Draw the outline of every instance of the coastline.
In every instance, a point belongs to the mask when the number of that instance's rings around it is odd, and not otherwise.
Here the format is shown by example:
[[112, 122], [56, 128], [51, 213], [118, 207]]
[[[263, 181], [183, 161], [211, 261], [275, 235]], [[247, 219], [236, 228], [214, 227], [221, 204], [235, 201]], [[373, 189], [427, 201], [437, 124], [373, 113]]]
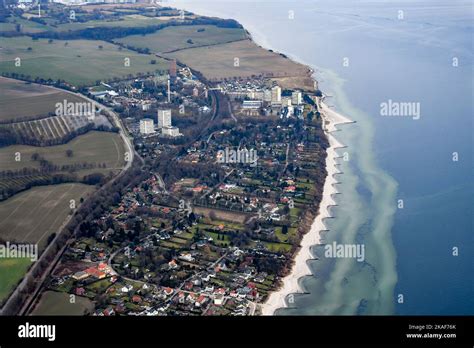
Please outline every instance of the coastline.
[[330, 212], [330, 207], [336, 205], [332, 195], [339, 193], [335, 186], [338, 182], [334, 175], [341, 174], [341, 172], [338, 168], [337, 158], [341, 157], [337, 154], [336, 150], [346, 146], [338, 141], [332, 133], [338, 130], [337, 125], [346, 124], [355, 122], [331, 109], [325, 104], [323, 100], [318, 100], [318, 104], [324, 123], [323, 128], [328, 139], [330, 145], [327, 149], [326, 166], [327, 174], [323, 189], [323, 195], [319, 207], [317, 216], [313, 221], [310, 229], [303, 237], [300, 244], [300, 248], [293, 260], [291, 272], [281, 280], [282, 284], [280, 288], [270, 294], [265, 302], [260, 307], [262, 315], [274, 315], [276, 310], [287, 307], [286, 297], [291, 294], [296, 294], [304, 292], [300, 284], [300, 278], [313, 275], [307, 263], [308, 260], [315, 259], [310, 250], [312, 246], [320, 244], [320, 232], [327, 229], [324, 223], [324, 219], [332, 216]]
[[[317, 102], [320, 113], [323, 120], [323, 128], [330, 145], [326, 151], [327, 155], [325, 164], [327, 173], [323, 188], [323, 193], [316, 217], [314, 219], [308, 232], [304, 234], [299, 246], [299, 249], [292, 260], [290, 273], [281, 279], [281, 284], [278, 289], [270, 293], [265, 302], [258, 305], [259, 310], [255, 312], [266, 316], [275, 314], [278, 309], [288, 307], [286, 297], [292, 294], [304, 293], [305, 291], [300, 284], [300, 279], [304, 277], [313, 275], [307, 263], [307, 261], [315, 259], [311, 252], [311, 247], [317, 245], [321, 244], [320, 232], [328, 230], [324, 223], [324, 219], [331, 217], [330, 207], [336, 205], [332, 195], [339, 193], [335, 186], [339, 182], [334, 176], [342, 173], [338, 168], [337, 158], [340, 158], [336, 150], [347, 146], [338, 141], [332, 133], [340, 130], [335, 126], [345, 124], [354, 123], [356, 122], [332, 109], [324, 102], [326, 95], [321, 98], [317, 98]], [[283, 53], [271, 46], [264, 34], [248, 23], [243, 26], [252, 42], [258, 46], [277, 53]], [[309, 76], [314, 82], [316, 90], [320, 87], [318, 81], [314, 76], [318, 69], [313, 67], [296, 55], [285, 52], [284, 53], [289, 59], [295, 62], [306, 66], [309, 70]], [[220, 16], [217, 13], [212, 15]]]
[[[300, 278], [313, 275], [307, 263], [314, 258], [311, 252], [311, 247], [320, 244], [320, 232], [327, 230], [323, 220], [331, 216], [329, 208], [336, 205], [332, 195], [339, 193], [335, 186], [338, 182], [334, 175], [341, 174], [336, 159], [340, 157], [335, 150], [346, 147], [346, 146], [338, 141], [332, 133], [338, 130], [337, 125], [353, 123], [356, 122], [331, 109], [324, 101], [325, 95], [321, 98], [317, 98], [317, 104], [323, 120], [323, 128], [330, 145], [326, 151], [327, 155], [325, 164], [327, 173], [323, 188], [323, 193], [316, 217], [314, 219], [308, 232], [304, 234], [296, 254], [292, 260], [290, 273], [281, 279], [281, 286], [276, 290], [270, 293], [265, 302], [258, 304], [258, 309], [254, 315], [259, 313], [263, 315], [274, 315], [276, 310], [287, 307], [286, 297], [291, 294], [296, 294], [304, 292], [300, 284]], [[259, 47], [267, 50], [271, 50], [276, 53], [283, 53], [273, 47], [262, 32], [255, 27], [248, 23], [241, 23], [248, 36], [249, 40]], [[318, 80], [314, 76], [318, 69], [309, 64], [296, 55], [285, 52], [285, 56], [296, 63], [301, 64], [307, 67], [309, 72], [309, 76], [314, 82], [315, 89], [319, 88]], [[224, 17], [220, 14], [213, 11], [207, 11], [206, 15], [218, 17]]]

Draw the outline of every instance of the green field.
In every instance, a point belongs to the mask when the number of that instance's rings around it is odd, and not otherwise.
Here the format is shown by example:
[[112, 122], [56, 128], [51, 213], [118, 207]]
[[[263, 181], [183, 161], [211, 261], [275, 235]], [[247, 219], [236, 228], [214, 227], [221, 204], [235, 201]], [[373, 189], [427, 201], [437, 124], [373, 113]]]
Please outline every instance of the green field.
[[[165, 61], [152, 55], [141, 54], [125, 49], [119, 50], [118, 46], [103, 41], [89, 40], [73, 40], [67, 41], [55, 40], [49, 44], [47, 39], [33, 40], [28, 37], [21, 37], [7, 38], [1, 37], [0, 42], [1, 53], [0, 58], [0, 73], [21, 74], [30, 78], [39, 78], [56, 80], [60, 79], [76, 86], [82, 86], [95, 85], [98, 80], [108, 81], [117, 78], [124, 78], [137, 75], [139, 73], [152, 73], [158, 70], [166, 69], [167, 65]], [[15, 66], [15, 58], [20, 58], [21, 66]], [[156, 60], [156, 64], [151, 64], [152, 60]]]
[[124, 16], [119, 20], [94, 20], [81, 23], [82, 22], [74, 22], [63, 24], [58, 25], [55, 30], [60, 32], [78, 30], [90, 28], [99, 28], [122, 27], [144, 27], [162, 24], [165, 22], [155, 17], [149, 17], [137, 14], [132, 14]]
[[[26, 167], [33, 168], [39, 168], [39, 161], [34, 161], [31, 157], [35, 152], [47, 160], [58, 165], [68, 165], [85, 162], [92, 163], [106, 163], [105, 171], [120, 169], [125, 165], [124, 156], [125, 147], [122, 140], [118, 134], [109, 132], [102, 132], [92, 131], [75, 138], [67, 144], [45, 147], [38, 147], [23, 145], [16, 145], [0, 148], [0, 167], [3, 170], [18, 170]], [[15, 161], [15, 155], [18, 151], [21, 155], [21, 161]], [[73, 151], [72, 157], [68, 157], [65, 152], [69, 149]], [[101, 171], [99, 167], [96, 171]]]
[[31, 264], [31, 259], [26, 259], [17, 258], [13, 259], [0, 259], [0, 304], [6, 299], [16, 286], [23, 277], [27, 270]]
[[63, 92], [49, 87], [0, 77], [0, 120], [12, 120], [19, 119], [24, 120], [35, 117], [48, 115], [48, 113], [55, 111], [55, 103], [66, 101], [71, 102], [82, 101], [83, 99], [73, 94], [67, 92]]
[[7, 19], [5, 23], [1, 23], [0, 28], [0, 32], [5, 32], [16, 31], [16, 25], [19, 24], [21, 33], [37, 33], [52, 30], [53, 28], [27, 19], [16, 16], [12, 16]]
[[63, 184], [59, 185], [35, 187], [14, 196], [0, 203], [0, 239], [7, 241], [15, 242], [38, 243], [41, 251], [46, 245], [48, 236], [53, 233], [57, 233], [70, 212], [70, 200], [75, 200], [76, 206], [80, 206], [80, 198], [86, 198], [87, 195], [94, 190], [95, 187], [81, 184]]
[[91, 311], [94, 307], [93, 303], [88, 299], [83, 297], [77, 296], [75, 298], [75, 303], [70, 303], [70, 295], [66, 293], [56, 292], [52, 291], [48, 291], [43, 293], [39, 302], [36, 307], [31, 314], [32, 315], [83, 315], [87, 313], [85, 312]]
[[[134, 35], [115, 40], [131, 47], [142, 48], [149, 48], [151, 52], [158, 52], [162, 53], [176, 50], [195, 47], [230, 42], [245, 39], [247, 36], [244, 29], [230, 28], [221, 28], [211, 25], [191, 25], [187, 26], [172, 26], [158, 31], [152, 34], [144, 35]], [[192, 39], [192, 43], [187, 41]]]
[[[308, 69], [306, 66], [296, 63], [277, 54], [266, 50], [259, 47], [249, 40], [242, 40], [235, 42], [204, 47], [182, 50], [165, 55], [166, 57], [175, 58], [194, 69], [201, 72], [206, 77], [212, 79], [219, 79], [238, 77], [251, 77], [252, 75], [281, 76], [308, 76]], [[238, 59], [238, 66], [235, 66], [236, 59]]]
[[119, 19], [93, 20], [85, 22], [79, 22], [79, 21], [61, 24], [53, 18], [49, 17], [41, 17], [48, 24], [46, 25], [35, 22], [25, 18], [14, 15], [6, 19], [6, 22], [0, 24], [0, 32], [17, 32], [17, 24], [20, 24], [20, 32], [29, 34], [50, 31], [63, 32], [79, 30], [90, 28], [132, 27], [144, 27], [162, 24], [166, 21], [156, 17], [149, 17], [137, 14], [131, 13], [127, 16], [125, 12], [121, 11], [124, 15]]

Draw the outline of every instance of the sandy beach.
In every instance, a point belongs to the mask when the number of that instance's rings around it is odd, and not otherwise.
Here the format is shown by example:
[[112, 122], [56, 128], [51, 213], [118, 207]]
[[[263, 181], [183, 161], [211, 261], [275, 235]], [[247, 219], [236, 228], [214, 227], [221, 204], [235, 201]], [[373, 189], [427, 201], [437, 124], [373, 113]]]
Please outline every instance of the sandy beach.
[[310, 250], [311, 246], [320, 244], [320, 232], [327, 229], [324, 223], [324, 219], [331, 216], [329, 211], [329, 207], [335, 205], [333, 195], [338, 192], [334, 185], [337, 181], [335, 175], [340, 173], [336, 159], [340, 156], [336, 153], [336, 149], [344, 147], [344, 145], [337, 141], [332, 133], [337, 131], [337, 125], [354, 122], [333, 110], [321, 100], [318, 104], [325, 124], [324, 129], [329, 141], [330, 146], [327, 150], [326, 167], [328, 173], [325, 182], [323, 190], [323, 195], [318, 214], [312, 224], [309, 232], [305, 234], [301, 242], [300, 249], [295, 257], [292, 269], [288, 275], [282, 279], [282, 285], [278, 291], [272, 292], [265, 302], [261, 306], [261, 313], [264, 315], [273, 315], [276, 310], [287, 306], [286, 297], [291, 294], [303, 292], [299, 284], [299, 278], [312, 274], [306, 261], [314, 258]]

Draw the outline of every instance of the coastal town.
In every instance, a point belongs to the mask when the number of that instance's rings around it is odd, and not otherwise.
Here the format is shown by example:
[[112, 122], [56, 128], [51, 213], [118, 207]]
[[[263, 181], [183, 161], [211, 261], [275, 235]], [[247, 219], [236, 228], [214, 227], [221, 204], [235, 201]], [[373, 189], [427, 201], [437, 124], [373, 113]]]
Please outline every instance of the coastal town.
[[[205, 85], [186, 67], [176, 69], [176, 61], [171, 61], [168, 75], [104, 84], [100, 91], [96, 89], [89, 92], [95, 99], [121, 113], [138, 154], [147, 165], [146, 177], [138, 185], [129, 188], [124, 195], [114, 197], [114, 205], [103, 214], [81, 226], [81, 237], [70, 245], [49, 280], [47, 289], [87, 298], [96, 303], [89, 315], [254, 315], [269, 293], [279, 287], [279, 280], [288, 271], [309, 217], [316, 212], [309, 209], [321, 194], [317, 188], [325, 178], [318, 170], [324, 159], [322, 124], [316, 103], [317, 95], [297, 90], [284, 90], [261, 79], [228, 81], [215, 85]], [[229, 111], [222, 123], [215, 122], [210, 132], [197, 131], [192, 118], [213, 119], [223, 116], [215, 112], [217, 99], [210, 96], [217, 90], [228, 104]], [[165, 165], [160, 161], [171, 153], [177, 155]]]
[[[79, 182], [95, 186], [99, 191], [69, 208], [69, 234], [53, 235], [45, 245], [58, 251], [43, 257], [43, 267], [50, 266], [40, 282], [27, 283], [26, 287], [41, 289], [23, 301], [22, 314], [48, 314], [47, 303], [61, 301], [63, 312], [100, 316], [121, 315], [224, 315], [241, 316], [262, 314], [262, 306], [282, 285], [282, 279], [290, 273], [303, 238], [308, 232], [318, 212], [326, 176], [326, 159], [329, 142], [325, 132], [331, 124], [322, 117], [323, 97], [311, 75], [313, 70], [293, 62], [283, 55], [256, 46], [237, 22], [197, 17], [189, 13], [183, 19], [178, 11], [168, 8], [157, 9], [126, 7], [126, 11], [140, 11], [141, 21], [160, 19], [157, 31], [174, 30], [186, 48], [177, 50], [180, 54], [210, 30], [218, 30], [223, 40], [237, 35], [239, 40], [221, 45], [236, 45], [263, 58], [251, 61], [252, 67], [240, 70], [240, 59], [231, 58], [231, 68], [221, 71], [222, 77], [216, 76], [186, 58], [170, 56], [168, 52], [151, 55], [148, 47], [139, 46], [136, 41], [114, 40], [113, 55], [128, 50], [139, 53], [135, 61], [145, 56], [154, 71], [92, 81], [79, 87], [65, 80], [47, 80], [36, 78], [32, 82], [50, 84], [86, 99], [86, 104], [66, 99], [46, 123], [19, 119], [17, 129], [44, 127], [48, 131], [70, 122], [83, 122], [76, 129], [76, 133], [94, 131], [102, 137], [117, 133], [126, 145], [122, 153], [113, 154], [113, 146], [117, 150], [117, 140], [113, 141], [111, 156], [118, 158], [114, 163], [82, 164], [88, 175]], [[77, 168], [64, 167], [70, 176], [56, 177], [55, 182], [78, 181]], [[6, 72], [4, 76], [30, 81], [30, 76]], [[49, 165], [48, 174], [59, 170], [33, 153], [32, 157]], [[265, 59], [272, 61], [279, 70], [266, 71]], [[85, 13], [85, 24], [99, 20], [97, 11], [92, 17]], [[102, 31], [88, 28], [82, 35], [104, 35]], [[65, 25], [56, 12], [51, 12], [51, 20], [58, 20], [57, 25]], [[23, 139], [32, 143], [31, 132], [25, 129]], [[111, 24], [110, 6], [102, 14]], [[74, 158], [80, 155], [70, 149], [66, 157]], [[100, 52], [108, 49], [105, 43], [94, 48]], [[66, 38], [76, 34], [63, 31], [60, 35]], [[79, 114], [77, 106], [83, 106], [87, 113]], [[169, 25], [171, 16], [177, 16], [176, 22]], [[74, 45], [74, 39], [60, 45]], [[47, 45], [58, 44], [52, 38]], [[76, 106], [68, 115], [69, 105]]]
[[[0, 347], [76, 346], [253, 346], [261, 347], [317, 345], [466, 345], [472, 342], [473, 287], [472, 270], [472, 217], [466, 213], [472, 205], [472, 57], [472, 0], [422, 0], [192, 1], [172, 0], [2, 0], [0, 10]], [[439, 80], [447, 86], [439, 98]], [[292, 328], [315, 328], [297, 334]]]

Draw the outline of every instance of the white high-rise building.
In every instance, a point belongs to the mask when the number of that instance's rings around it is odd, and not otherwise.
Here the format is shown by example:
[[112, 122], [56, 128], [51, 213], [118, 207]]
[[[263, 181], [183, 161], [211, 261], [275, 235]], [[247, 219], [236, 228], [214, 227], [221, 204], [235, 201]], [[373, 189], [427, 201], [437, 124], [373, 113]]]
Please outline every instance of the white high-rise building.
[[144, 119], [140, 120], [140, 133], [143, 134], [153, 134], [154, 132], [154, 121], [151, 119]]
[[281, 88], [278, 86], [274, 86], [271, 91], [271, 103], [274, 104], [281, 104]]
[[299, 91], [295, 91], [293, 92], [292, 93], [292, 98], [291, 100], [293, 105], [298, 105], [302, 104], [302, 93]]
[[264, 92], [264, 96], [263, 100], [266, 102], [271, 102], [272, 100], [272, 91], [268, 89], [265, 89]]
[[169, 127], [171, 127], [171, 110], [169, 109], [159, 109], [158, 112], [158, 128]]

